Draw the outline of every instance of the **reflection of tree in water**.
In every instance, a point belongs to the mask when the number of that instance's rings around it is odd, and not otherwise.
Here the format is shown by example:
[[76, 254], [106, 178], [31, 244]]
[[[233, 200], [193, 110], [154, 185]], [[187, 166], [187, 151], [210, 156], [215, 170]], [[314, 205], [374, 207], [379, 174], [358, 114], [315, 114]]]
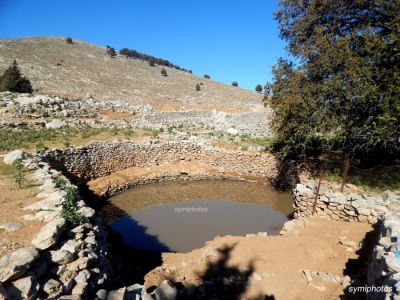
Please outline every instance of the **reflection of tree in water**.
[[[219, 254], [219, 258], [215, 261], [209, 261], [205, 271], [197, 275], [200, 279], [202, 283], [197, 286], [186, 286], [180, 293], [179, 299], [203, 299], [228, 300], [243, 299], [239, 296], [244, 293], [249, 285], [250, 277], [255, 269], [252, 262], [244, 271], [236, 267], [228, 266], [228, 262], [235, 244], [231, 246], [226, 246], [218, 250]], [[253, 298], [251, 299], [275, 299], [274, 296], [268, 296], [266, 295]]]

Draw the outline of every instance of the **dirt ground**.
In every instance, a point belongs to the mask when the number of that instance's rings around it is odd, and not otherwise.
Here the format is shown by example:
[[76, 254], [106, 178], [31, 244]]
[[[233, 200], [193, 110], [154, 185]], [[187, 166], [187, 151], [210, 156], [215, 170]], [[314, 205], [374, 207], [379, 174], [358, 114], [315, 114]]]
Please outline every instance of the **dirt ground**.
[[263, 236], [259, 235], [243, 237], [230, 236], [220, 237], [206, 243], [204, 247], [188, 253], [162, 253], [163, 265], [146, 274], [145, 283], [147, 287], [159, 284], [163, 279], [167, 278], [182, 282], [186, 286], [199, 286], [207, 284], [206, 280], [213, 280], [222, 274], [227, 282], [223, 281], [225, 290], [229, 285], [229, 276], [247, 276], [248, 281], [238, 292], [237, 299], [265, 299], [256, 297], [268, 295], [272, 299], [336, 299], [343, 294], [343, 289], [340, 284], [322, 280], [320, 276], [312, 276], [312, 281], [307, 282], [302, 270], [328, 273], [344, 277], [347, 263], [358, 258], [357, 252], [340, 243], [339, 239], [348, 241], [352, 244], [358, 245], [372, 228], [370, 224], [334, 221], [317, 218], [308, 218], [296, 229], [279, 236]]
[[26, 237], [32, 237], [37, 233], [43, 224], [39, 221], [26, 221], [22, 219], [22, 216], [28, 214], [28, 212], [22, 210], [22, 208], [37, 201], [36, 194], [37, 196], [38, 191], [34, 181], [30, 179], [29, 173], [27, 176], [27, 181], [20, 190], [16, 185], [12, 177], [13, 173], [12, 167], [4, 164], [2, 155], [0, 157], [0, 224], [11, 223], [15, 223], [20, 224], [20, 228], [14, 231], [7, 231], [3, 229], [0, 229], [0, 257], [19, 248], [28, 246], [31, 239]]

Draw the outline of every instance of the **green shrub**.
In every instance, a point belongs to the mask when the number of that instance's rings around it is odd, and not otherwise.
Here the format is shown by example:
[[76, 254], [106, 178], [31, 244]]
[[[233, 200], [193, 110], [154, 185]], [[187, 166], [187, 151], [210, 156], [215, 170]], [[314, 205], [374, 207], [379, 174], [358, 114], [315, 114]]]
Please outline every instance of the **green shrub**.
[[55, 187], [61, 189], [61, 190], [65, 190], [67, 187], [67, 183], [65, 179], [61, 177], [56, 177], [54, 181], [55, 181]]
[[24, 167], [22, 163], [22, 159], [16, 159], [13, 164], [16, 170], [16, 174], [14, 175], [14, 179], [19, 189], [23, 188], [22, 187], [22, 184], [26, 181], [25, 176], [25, 172]]
[[66, 190], [67, 193], [64, 199], [64, 201], [62, 207], [62, 212], [61, 214], [63, 218], [67, 220], [67, 222], [73, 225], [74, 226], [76, 226], [83, 223], [87, 221], [87, 219], [82, 213], [78, 211], [77, 204], [77, 191], [74, 189], [70, 187], [69, 186]]
[[163, 67], [161, 70], [161, 75], [165, 77], [168, 76], [166, 69]]

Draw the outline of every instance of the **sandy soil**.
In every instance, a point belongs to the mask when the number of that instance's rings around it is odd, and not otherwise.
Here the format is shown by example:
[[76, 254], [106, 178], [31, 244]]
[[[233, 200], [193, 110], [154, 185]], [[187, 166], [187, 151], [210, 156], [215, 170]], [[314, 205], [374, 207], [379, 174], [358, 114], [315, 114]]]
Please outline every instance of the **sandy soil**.
[[27, 176], [27, 180], [22, 189], [18, 189], [10, 173], [10, 168], [3, 163], [3, 157], [0, 156], [0, 224], [9, 223], [17, 223], [22, 226], [16, 231], [7, 231], [0, 228], [0, 257], [19, 248], [28, 246], [31, 240], [26, 237], [32, 237], [38, 232], [43, 224], [39, 221], [26, 221], [21, 218], [22, 216], [27, 214], [29, 212], [21, 210], [22, 208], [37, 201], [35, 197], [38, 192], [35, 182], [30, 179], [29, 174]]
[[[306, 269], [318, 272], [328, 272], [335, 275], [344, 276], [347, 261], [358, 258], [356, 253], [338, 242], [340, 237], [358, 244], [372, 228], [369, 224], [333, 221], [316, 218], [306, 219], [299, 229], [292, 231], [280, 236], [255, 236], [241, 237], [229, 236], [221, 237], [207, 243], [203, 248], [187, 253], [166, 253], [162, 254], [163, 264], [146, 275], [145, 280], [145, 285], [150, 286], [158, 284], [165, 278], [172, 278], [181, 282], [186, 286], [202, 286], [205, 280], [213, 280], [222, 274], [229, 277], [227, 273], [236, 276], [244, 276], [249, 273], [249, 280], [240, 293], [245, 299], [254, 299], [263, 295], [273, 296], [277, 299], [334, 299], [344, 294], [341, 285], [336, 283], [324, 281], [317, 277], [313, 277], [313, 281], [308, 284], [302, 272]], [[229, 287], [229, 283], [224, 282], [224, 287]], [[228, 249], [222, 254], [221, 249]]]

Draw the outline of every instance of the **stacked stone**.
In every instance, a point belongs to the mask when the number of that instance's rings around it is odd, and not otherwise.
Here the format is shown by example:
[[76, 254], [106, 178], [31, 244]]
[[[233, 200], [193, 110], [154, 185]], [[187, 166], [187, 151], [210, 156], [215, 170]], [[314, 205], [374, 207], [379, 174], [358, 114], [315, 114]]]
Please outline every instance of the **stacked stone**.
[[202, 162], [211, 166], [224, 168], [238, 173], [262, 177], [266, 179], [275, 179], [277, 172], [277, 163], [275, 158], [271, 154], [265, 153], [264, 154], [247, 152], [235, 151], [216, 148], [206, 145], [204, 141], [200, 139], [191, 140], [184, 137], [176, 137], [172, 140], [169, 136], [167, 140], [161, 140], [156, 143], [149, 141], [131, 142], [133, 141], [109, 142], [95, 142], [83, 147], [71, 149], [48, 151], [45, 157], [53, 164], [66, 169], [68, 173], [82, 180], [87, 181], [108, 175], [113, 172], [125, 169], [131, 167], [148, 167], [165, 163], [175, 163], [181, 161], [197, 161]]
[[[26, 166], [34, 171], [34, 175], [41, 184], [39, 188], [41, 191], [37, 196], [40, 200], [22, 209], [31, 212], [23, 217], [27, 220], [37, 220], [47, 222], [33, 238], [30, 247], [21, 248], [0, 258], [0, 299], [9, 299], [58, 298], [62, 299], [65, 295], [74, 296], [67, 299], [78, 299], [86, 295], [95, 293], [98, 288], [107, 283], [108, 279], [110, 266], [107, 257], [108, 253], [107, 232], [94, 215], [94, 210], [88, 207], [82, 199], [77, 202], [78, 210], [89, 221], [72, 229], [61, 214], [65, 192], [57, 188], [54, 181], [55, 177], [63, 177], [58, 171], [51, 169], [48, 164], [31, 158], [26, 158], [22, 161]], [[7, 155], [7, 161], [21, 157], [26, 157], [26, 155], [18, 155]], [[70, 187], [74, 187], [64, 178]]]
[[367, 299], [400, 299], [400, 215], [388, 212], [384, 215], [380, 224], [379, 231], [379, 243], [374, 247], [372, 258], [368, 268], [368, 283], [370, 286], [379, 287], [381, 291], [373, 291], [367, 294]]
[[[320, 196], [317, 203], [315, 213], [316, 215], [326, 217], [335, 220], [339, 220], [363, 222], [367, 222], [374, 225], [382, 215], [389, 211], [400, 211], [400, 196], [390, 191], [386, 191], [382, 196], [370, 196], [363, 194], [353, 193], [344, 193], [336, 192], [331, 189], [326, 189], [322, 188], [320, 191]], [[293, 192], [294, 196], [294, 206], [295, 210], [294, 214], [295, 218], [300, 218], [312, 215], [316, 194], [316, 186], [312, 183], [306, 183], [304, 184], [297, 184]]]

